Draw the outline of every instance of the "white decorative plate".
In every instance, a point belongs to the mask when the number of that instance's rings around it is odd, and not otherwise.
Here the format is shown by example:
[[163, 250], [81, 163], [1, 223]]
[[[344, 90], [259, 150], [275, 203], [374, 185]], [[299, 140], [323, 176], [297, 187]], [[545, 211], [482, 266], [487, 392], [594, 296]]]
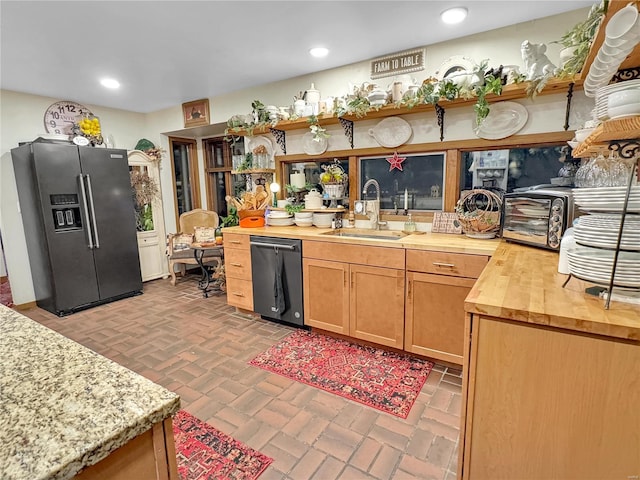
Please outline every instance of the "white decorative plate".
[[269, 158], [273, 157], [273, 144], [271, 140], [267, 137], [258, 135], [259, 136], [253, 136], [248, 138], [247, 142], [248, 152], [252, 152], [257, 147], [261, 145], [265, 146]]
[[522, 129], [526, 123], [528, 118], [528, 111], [524, 106], [515, 102], [505, 101], [490, 105], [490, 112], [480, 126], [476, 128], [476, 134], [479, 138], [495, 140], [508, 137], [516, 133]]
[[438, 70], [435, 74], [438, 80], [443, 80], [447, 76], [457, 72], [466, 71], [470, 72], [474, 70], [476, 66], [475, 62], [471, 59], [464, 56], [458, 55], [451, 57], [441, 64]]
[[373, 137], [381, 146], [389, 148], [394, 148], [407, 142], [410, 138], [412, 134], [412, 129], [409, 123], [400, 117], [387, 117], [382, 120], [373, 128], [369, 129], [369, 135]]
[[320, 138], [319, 141], [314, 140], [314, 134], [311, 132], [307, 132], [303, 137], [303, 149], [306, 154], [311, 155], [318, 155], [323, 153], [327, 150], [328, 144], [328, 140], [325, 138]]

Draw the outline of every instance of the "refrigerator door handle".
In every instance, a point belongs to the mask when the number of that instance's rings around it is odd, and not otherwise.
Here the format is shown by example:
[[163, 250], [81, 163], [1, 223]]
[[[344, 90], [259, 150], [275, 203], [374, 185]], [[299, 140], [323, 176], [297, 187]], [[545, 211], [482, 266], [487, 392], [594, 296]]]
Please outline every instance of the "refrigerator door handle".
[[78, 177], [83, 204], [86, 221], [85, 229], [87, 234], [88, 248], [93, 249], [94, 245], [92, 237], [90, 225], [89, 224], [90, 218], [85, 187], [84, 182], [83, 176], [81, 173]]
[[96, 219], [95, 214], [95, 209], [92, 191], [90, 176], [86, 173], [86, 177], [89, 199], [89, 203], [91, 210], [91, 217], [93, 226], [93, 230], [95, 243], [95, 248], [100, 248]]

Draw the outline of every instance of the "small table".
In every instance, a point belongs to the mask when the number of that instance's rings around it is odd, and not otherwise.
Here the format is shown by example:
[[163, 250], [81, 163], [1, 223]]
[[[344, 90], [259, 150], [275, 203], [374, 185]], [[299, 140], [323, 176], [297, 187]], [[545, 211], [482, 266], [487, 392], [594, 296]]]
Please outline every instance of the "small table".
[[[196, 261], [201, 268], [202, 276], [198, 283], [198, 287], [203, 293], [203, 298], [208, 298], [209, 292], [213, 291], [222, 292], [226, 291], [224, 279], [224, 269], [223, 265], [224, 255], [224, 250], [222, 245], [210, 245], [192, 244], [191, 247], [194, 251], [194, 257]], [[220, 257], [217, 260], [217, 265], [211, 273], [208, 267], [203, 263], [203, 257]]]

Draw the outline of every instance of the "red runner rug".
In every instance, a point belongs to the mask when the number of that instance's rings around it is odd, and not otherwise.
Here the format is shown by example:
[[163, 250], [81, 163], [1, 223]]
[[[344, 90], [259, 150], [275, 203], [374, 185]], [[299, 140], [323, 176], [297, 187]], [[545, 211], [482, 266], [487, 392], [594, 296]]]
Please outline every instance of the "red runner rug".
[[431, 362], [405, 355], [356, 344], [343, 340], [302, 330], [298, 330], [249, 362], [249, 364], [306, 384], [316, 387], [402, 418], [407, 417], [433, 366]]
[[179, 410], [173, 420], [173, 429], [179, 474], [182, 480], [253, 480], [258, 478], [274, 460], [223, 433], [206, 423], [194, 417], [184, 410]]

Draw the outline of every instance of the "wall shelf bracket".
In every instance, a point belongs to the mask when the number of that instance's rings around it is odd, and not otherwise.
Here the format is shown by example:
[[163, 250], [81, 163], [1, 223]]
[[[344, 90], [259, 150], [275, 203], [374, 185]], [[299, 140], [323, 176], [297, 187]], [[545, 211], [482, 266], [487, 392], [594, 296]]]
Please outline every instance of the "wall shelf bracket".
[[281, 149], [284, 155], [286, 155], [286, 134], [284, 130], [274, 129], [276, 128], [270, 128], [270, 132], [274, 137], [275, 138], [278, 145]]
[[610, 141], [608, 146], [609, 150], [617, 153], [621, 158], [630, 159], [636, 157], [640, 151], [640, 139], [635, 139], [633, 140], [620, 140]]
[[434, 105], [437, 117], [437, 123], [440, 129], [440, 141], [443, 141], [444, 137], [444, 119], [445, 109], [437, 103]]
[[565, 120], [564, 129], [566, 132], [569, 128], [569, 120], [571, 107], [571, 103], [573, 95], [574, 83], [570, 83], [567, 93], [567, 101], [565, 115]]
[[339, 121], [342, 127], [352, 149], [354, 148], [353, 138], [354, 126], [354, 122], [351, 120], [346, 119], [341, 117], [338, 117]]

